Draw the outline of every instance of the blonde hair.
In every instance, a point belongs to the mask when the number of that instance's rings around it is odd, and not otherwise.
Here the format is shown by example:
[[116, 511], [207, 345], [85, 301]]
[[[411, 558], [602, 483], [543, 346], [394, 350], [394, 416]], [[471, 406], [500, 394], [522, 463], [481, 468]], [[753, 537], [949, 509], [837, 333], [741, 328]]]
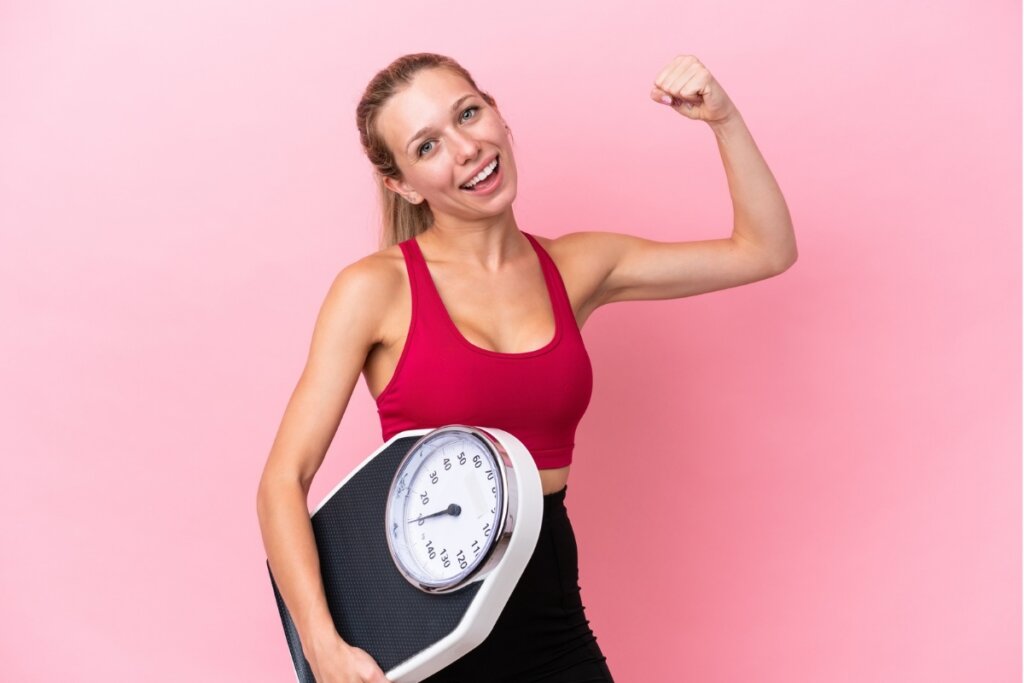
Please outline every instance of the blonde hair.
[[444, 68], [465, 79], [489, 106], [496, 107], [496, 102], [491, 95], [479, 89], [468, 71], [451, 58], [436, 53], [415, 53], [401, 56], [376, 74], [368, 84], [356, 109], [356, 120], [362, 146], [373, 167], [379, 194], [382, 224], [380, 238], [380, 248], [385, 248], [414, 237], [433, 225], [433, 214], [426, 201], [414, 205], [384, 185], [383, 178], [390, 177], [400, 181], [401, 175], [394, 157], [377, 127], [380, 111], [389, 99], [412, 82], [413, 78], [421, 69]]

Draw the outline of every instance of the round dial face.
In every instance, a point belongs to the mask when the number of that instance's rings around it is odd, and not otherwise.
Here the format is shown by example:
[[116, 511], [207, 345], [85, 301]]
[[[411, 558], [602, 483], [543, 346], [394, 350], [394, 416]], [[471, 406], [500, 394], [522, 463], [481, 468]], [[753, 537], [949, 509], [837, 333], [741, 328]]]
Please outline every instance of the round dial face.
[[469, 577], [486, 559], [499, 533], [506, 511], [506, 484], [504, 467], [497, 450], [500, 446], [480, 430], [459, 425], [443, 427], [427, 434], [411, 448], [396, 472], [391, 487], [386, 514], [386, 527], [389, 546], [397, 566], [411, 583], [422, 589], [435, 590], [456, 587]]

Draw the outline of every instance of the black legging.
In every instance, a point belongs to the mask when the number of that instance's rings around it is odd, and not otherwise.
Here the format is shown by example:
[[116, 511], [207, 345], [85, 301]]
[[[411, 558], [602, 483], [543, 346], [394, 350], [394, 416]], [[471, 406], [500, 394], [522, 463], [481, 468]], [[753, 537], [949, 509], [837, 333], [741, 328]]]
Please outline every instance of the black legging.
[[533, 554], [493, 629], [481, 644], [452, 664], [426, 679], [422, 683], [570, 683], [614, 683], [609, 668], [586, 618], [578, 581], [578, 554], [576, 540], [564, 503], [567, 487], [543, 497], [544, 510], [540, 534]]

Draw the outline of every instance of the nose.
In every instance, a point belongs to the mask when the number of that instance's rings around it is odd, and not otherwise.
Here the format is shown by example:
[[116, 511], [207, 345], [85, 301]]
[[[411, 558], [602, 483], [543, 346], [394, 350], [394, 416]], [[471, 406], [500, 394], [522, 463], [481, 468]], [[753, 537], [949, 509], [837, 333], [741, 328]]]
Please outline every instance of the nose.
[[459, 133], [455, 133], [453, 139], [453, 148], [455, 152], [456, 159], [460, 164], [464, 164], [476, 158], [480, 152], [480, 144], [470, 135]]

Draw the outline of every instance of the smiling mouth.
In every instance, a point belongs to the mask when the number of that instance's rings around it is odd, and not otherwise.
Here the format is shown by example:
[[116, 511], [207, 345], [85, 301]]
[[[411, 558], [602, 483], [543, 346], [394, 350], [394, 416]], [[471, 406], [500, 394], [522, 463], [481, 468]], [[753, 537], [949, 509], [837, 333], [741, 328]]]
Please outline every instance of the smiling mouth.
[[468, 192], [475, 192], [479, 188], [488, 186], [495, 181], [500, 168], [500, 154], [494, 159], [495, 166], [491, 173], [484, 179], [478, 182], [472, 187], [467, 187], [463, 185], [458, 186], [460, 190]]

